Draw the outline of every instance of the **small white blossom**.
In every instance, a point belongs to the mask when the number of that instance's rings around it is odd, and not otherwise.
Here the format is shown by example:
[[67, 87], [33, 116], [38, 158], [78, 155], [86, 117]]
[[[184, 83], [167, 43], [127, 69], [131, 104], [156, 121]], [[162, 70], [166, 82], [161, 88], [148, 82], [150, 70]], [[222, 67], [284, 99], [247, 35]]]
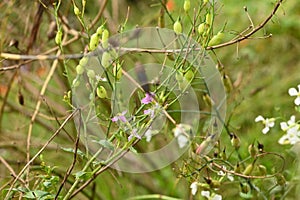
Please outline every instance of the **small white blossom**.
[[180, 148], [182, 148], [186, 146], [189, 142], [189, 137], [188, 133], [191, 131], [191, 127], [189, 125], [185, 124], [180, 124], [176, 126], [177, 127], [173, 129], [173, 132], [176, 139], [177, 137], [177, 141]]
[[222, 196], [217, 194], [210, 194], [210, 191], [201, 191], [201, 195], [204, 197], [205, 197], [209, 200], [222, 200]]
[[[219, 176], [223, 176], [227, 175], [228, 180], [233, 181], [234, 181], [234, 177], [229, 173], [227, 173], [222, 170], [221, 170], [217, 173]], [[222, 166], [223, 169], [226, 170], [226, 166]]]
[[299, 106], [300, 104], [300, 84], [296, 87], [298, 87], [298, 92], [296, 88], [290, 88], [288, 91], [289, 95], [292, 96], [296, 96], [296, 99], [294, 101], [295, 105]]
[[151, 141], [152, 135], [152, 131], [150, 128], [145, 132], [144, 137], [146, 137], [146, 141], [149, 142]]
[[269, 132], [270, 128], [273, 127], [274, 127], [275, 123], [275, 118], [265, 118], [260, 115], [257, 117], [256, 116], [255, 122], [257, 122], [262, 121], [262, 122], [265, 126], [266, 127], [262, 130], [263, 134], [267, 134], [265, 133]]
[[197, 193], [198, 187], [198, 182], [194, 181], [196, 182], [193, 182], [190, 186], [191, 191], [192, 195], [195, 195]]

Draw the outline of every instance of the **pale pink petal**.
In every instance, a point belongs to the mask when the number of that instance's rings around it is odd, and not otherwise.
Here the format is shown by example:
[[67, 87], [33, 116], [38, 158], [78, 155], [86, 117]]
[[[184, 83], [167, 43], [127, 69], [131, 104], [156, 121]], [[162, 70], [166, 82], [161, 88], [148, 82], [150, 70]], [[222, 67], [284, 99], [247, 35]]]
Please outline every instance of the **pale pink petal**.
[[119, 120], [118, 116], [114, 116], [111, 120], [113, 121], [111, 122], [117, 122]]

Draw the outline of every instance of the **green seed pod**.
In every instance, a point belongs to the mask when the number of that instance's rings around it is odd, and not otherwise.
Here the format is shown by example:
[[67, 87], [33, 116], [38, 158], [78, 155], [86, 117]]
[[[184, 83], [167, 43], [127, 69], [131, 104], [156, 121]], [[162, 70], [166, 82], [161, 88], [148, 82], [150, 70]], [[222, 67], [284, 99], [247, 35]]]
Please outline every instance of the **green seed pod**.
[[91, 36], [89, 46], [89, 50], [92, 51], [96, 49], [99, 43], [100, 39], [97, 33], [95, 33]]
[[88, 62], [88, 57], [82, 57], [79, 62], [79, 66], [80, 64], [81, 66], [85, 67]]
[[212, 24], [212, 17], [211, 13], [207, 13], [206, 16], [206, 21], [205, 19], [206, 25], [207, 23], [210, 27]]
[[242, 193], [247, 194], [251, 189], [248, 183], [240, 183], [240, 189]]
[[109, 33], [107, 29], [104, 29], [102, 33], [102, 44], [103, 48], [108, 48], [108, 43]]
[[201, 35], [205, 32], [206, 24], [205, 23], [201, 23], [198, 27], [198, 31], [199, 35]]
[[209, 0], [203, 0], [203, 5], [206, 5], [207, 4]]
[[74, 79], [72, 83], [72, 87], [75, 88], [79, 86], [80, 85], [80, 81], [76, 78], [77, 79]]
[[165, 19], [164, 15], [160, 15], [158, 19], [158, 25], [160, 28], [164, 28], [165, 26]]
[[243, 174], [247, 176], [250, 175], [254, 168], [254, 167], [253, 163], [252, 163], [248, 165], [243, 172]]
[[184, 78], [189, 82], [194, 78], [194, 74], [193, 70], [189, 69], [191, 70], [189, 70], [184, 74]]
[[108, 52], [104, 52], [102, 56], [101, 63], [104, 68], [110, 67], [109, 66], [111, 61], [111, 57], [109, 53]]
[[177, 34], [181, 34], [182, 32], [182, 26], [180, 22], [179, 21], [178, 19], [174, 24], [173, 27], [174, 32]]
[[218, 32], [216, 36], [215, 34], [211, 39], [208, 44], [209, 46], [213, 46], [219, 44], [220, 44], [224, 37], [224, 33], [222, 32]]
[[61, 43], [63, 34], [61, 29], [59, 29], [56, 34], [55, 40], [56, 44], [60, 45]]
[[249, 144], [248, 151], [250, 155], [250, 156], [254, 158], [257, 154], [258, 151], [254, 144], [252, 143], [250, 146]]
[[276, 178], [277, 184], [281, 186], [285, 185], [286, 181], [284, 176], [281, 174], [276, 174]]
[[220, 181], [216, 180], [212, 180], [207, 184], [209, 184], [211, 188], [219, 188], [221, 185]]
[[96, 92], [98, 97], [101, 98], [107, 98], [107, 94], [106, 90], [103, 86], [99, 86], [99, 88], [98, 86]]
[[113, 70], [113, 74], [116, 78], [118, 80], [121, 78], [122, 74], [122, 69], [120, 64], [119, 63], [115, 65], [114, 64]]
[[76, 73], [79, 75], [83, 74], [84, 70], [84, 67], [83, 66], [79, 64], [79, 65], [76, 66]]
[[234, 172], [239, 173], [241, 173], [241, 165], [238, 163], [237, 163], [234, 168]]
[[204, 94], [202, 97], [203, 100], [207, 106], [211, 107], [213, 105], [213, 101], [212, 100], [208, 94]]
[[234, 134], [232, 134], [231, 137], [231, 143], [232, 145], [235, 149], [239, 149], [241, 144], [240, 140], [238, 136]]
[[87, 75], [90, 79], [94, 79], [96, 75], [95, 74], [94, 70], [89, 70], [87, 71]]
[[190, 9], [191, 5], [190, 4], [190, 0], [185, 0], [184, 2], [184, 6], [183, 7], [185, 12], [188, 12]]
[[260, 175], [265, 176], [267, 174], [267, 170], [265, 166], [263, 165], [258, 165], [258, 168]]
[[101, 26], [97, 28], [96, 33], [98, 34], [99, 38], [100, 36], [103, 32], [104, 28], [102, 24]]
[[222, 80], [225, 87], [226, 92], [229, 93], [232, 91], [233, 87], [230, 77], [228, 75], [224, 74], [222, 77]]
[[81, 12], [80, 11], [76, 5], [74, 3], [74, 12], [76, 16], [79, 16]]

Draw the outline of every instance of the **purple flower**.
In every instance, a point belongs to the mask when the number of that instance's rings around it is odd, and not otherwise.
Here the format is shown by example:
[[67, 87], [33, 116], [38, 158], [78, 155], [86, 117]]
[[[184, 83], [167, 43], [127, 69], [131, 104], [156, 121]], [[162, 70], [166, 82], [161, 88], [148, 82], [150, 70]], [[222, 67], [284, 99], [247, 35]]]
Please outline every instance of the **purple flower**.
[[128, 111], [124, 111], [120, 114], [118, 114], [111, 119], [113, 123], [114, 122], [117, 122], [119, 120], [125, 123], [127, 122], [127, 120], [125, 116], [125, 115], [127, 112]]
[[145, 96], [141, 101], [142, 104], [148, 104], [150, 103], [155, 99], [153, 98], [155, 94], [153, 93], [148, 93], [148, 91], [145, 95]]

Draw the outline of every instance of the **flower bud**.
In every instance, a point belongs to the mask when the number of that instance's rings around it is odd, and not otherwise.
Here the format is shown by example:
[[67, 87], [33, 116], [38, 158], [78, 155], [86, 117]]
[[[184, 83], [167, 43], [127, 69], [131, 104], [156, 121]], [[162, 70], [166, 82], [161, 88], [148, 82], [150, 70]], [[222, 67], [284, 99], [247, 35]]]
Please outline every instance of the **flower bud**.
[[103, 48], [108, 48], [108, 43], [109, 33], [107, 29], [104, 29], [102, 33], [102, 44]]
[[102, 56], [101, 63], [101, 65], [105, 68], [109, 67], [111, 59], [111, 57], [109, 53], [108, 52], [104, 52]]
[[194, 73], [192, 69], [190, 69], [184, 74], [184, 78], [188, 81], [190, 82], [194, 77]]
[[98, 35], [99, 37], [103, 32], [104, 28], [102, 24], [101, 26], [97, 28], [96, 32]]
[[241, 144], [240, 140], [238, 136], [234, 134], [232, 134], [231, 137], [231, 143], [234, 148], [237, 149], [239, 148]]
[[208, 94], [204, 94], [202, 97], [203, 100], [207, 106], [211, 107], [213, 105], [213, 101], [212, 100]]
[[240, 188], [242, 193], [247, 194], [251, 189], [248, 183], [240, 183]]
[[267, 174], [267, 170], [265, 166], [263, 165], [258, 165], [258, 168], [260, 175], [265, 176]]
[[251, 174], [254, 168], [254, 164], [252, 163], [248, 165], [243, 172], [243, 174], [247, 176]]
[[79, 64], [79, 65], [76, 66], [76, 73], [79, 75], [83, 74], [84, 70], [84, 67]]
[[72, 83], [72, 87], [75, 88], [79, 86], [80, 85], [80, 81], [76, 78], [77, 79], [74, 79]]
[[82, 57], [79, 62], [79, 66], [80, 64], [81, 66], [85, 67], [88, 62], [88, 57]]
[[222, 76], [222, 79], [226, 92], [229, 93], [232, 91], [233, 87], [232, 83], [229, 76], [225, 74]]
[[87, 75], [90, 79], [94, 79], [96, 75], [95, 74], [94, 70], [89, 70], [87, 71]]
[[202, 35], [204, 33], [206, 26], [206, 24], [205, 23], [201, 23], [198, 27], [198, 31], [199, 35]]
[[115, 66], [114, 64], [113, 70], [113, 74], [116, 78], [118, 80], [121, 78], [122, 74], [122, 69], [120, 64], [118, 62]]
[[234, 172], [239, 173], [241, 173], [241, 165], [238, 163], [237, 163], [234, 168]]
[[182, 26], [180, 22], [179, 21], [178, 19], [174, 24], [173, 27], [174, 32], [178, 34], [182, 33]]
[[95, 33], [91, 36], [89, 46], [89, 50], [92, 51], [96, 49], [99, 43], [100, 39], [98, 34], [96, 33]]
[[190, 10], [191, 5], [190, 4], [190, 0], [185, 0], [184, 3], [184, 11], [187, 12]]
[[281, 174], [276, 174], [276, 178], [277, 184], [281, 186], [285, 185], [286, 181], [284, 176]]
[[107, 98], [107, 94], [106, 90], [103, 86], [99, 86], [99, 88], [98, 86], [96, 92], [98, 97], [101, 98]]
[[206, 5], [207, 4], [209, 0], [203, 0], [203, 5]]
[[55, 40], [56, 44], [60, 45], [62, 40], [62, 36], [63, 34], [61, 30], [59, 29], [56, 34]]
[[76, 5], [74, 3], [74, 12], [76, 16], [79, 16], [80, 15], [80, 11]]
[[252, 144], [254, 143], [250, 144], [248, 148], [248, 153], [249, 151], [250, 156], [254, 158], [256, 155], [258, 151], [257, 150], [254, 144]]
[[212, 24], [212, 15], [209, 13], [207, 13], [206, 16], [206, 21], [205, 19], [206, 25], [207, 23], [210, 27]]

